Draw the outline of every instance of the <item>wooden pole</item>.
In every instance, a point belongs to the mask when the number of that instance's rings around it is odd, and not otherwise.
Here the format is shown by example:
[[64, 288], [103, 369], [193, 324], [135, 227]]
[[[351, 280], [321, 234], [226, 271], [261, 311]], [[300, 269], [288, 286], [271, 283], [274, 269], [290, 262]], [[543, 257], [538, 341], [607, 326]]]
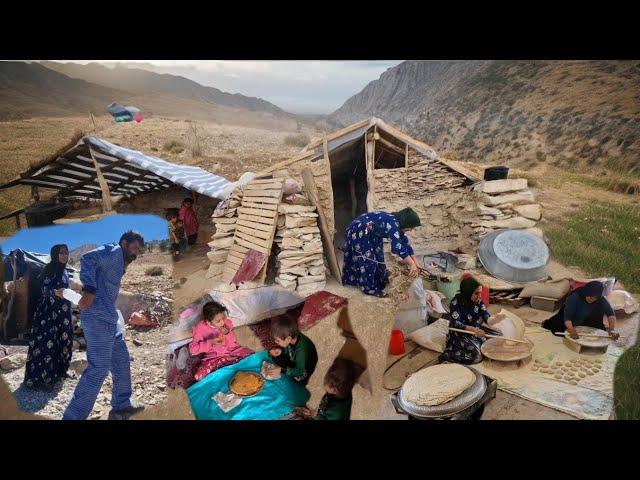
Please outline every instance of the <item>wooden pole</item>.
[[94, 133], [97, 133], [97, 128], [93, 114], [90, 111], [90, 115], [94, 128]]
[[96, 172], [96, 176], [102, 192], [103, 208], [103, 212], [112, 212], [112, 206], [111, 197], [108, 185], [103, 175], [99, 165], [95, 157], [92, 149], [89, 143], [88, 139], [85, 139], [85, 143], [88, 147], [90, 155], [93, 161]]
[[305, 168], [302, 172], [303, 182], [310, 201], [317, 209], [319, 225], [324, 247], [324, 251], [328, 261], [329, 269], [331, 273], [337, 281], [341, 281], [341, 273], [338, 264], [333, 244], [332, 237], [329, 232], [326, 218], [323, 210], [319, 202], [318, 193], [313, 174], [310, 168]]

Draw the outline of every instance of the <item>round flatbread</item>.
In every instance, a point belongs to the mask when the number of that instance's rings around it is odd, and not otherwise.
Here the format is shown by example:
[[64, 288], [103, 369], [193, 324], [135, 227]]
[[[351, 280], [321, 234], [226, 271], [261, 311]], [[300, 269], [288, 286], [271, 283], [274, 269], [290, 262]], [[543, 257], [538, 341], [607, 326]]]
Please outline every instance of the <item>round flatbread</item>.
[[475, 382], [476, 377], [473, 371], [462, 365], [456, 364], [441, 364], [425, 368], [411, 375], [405, 382], [402, 388], [402, 393], [405, 400], [416, 405], [433, 406], [448, 402], [460, 394]]

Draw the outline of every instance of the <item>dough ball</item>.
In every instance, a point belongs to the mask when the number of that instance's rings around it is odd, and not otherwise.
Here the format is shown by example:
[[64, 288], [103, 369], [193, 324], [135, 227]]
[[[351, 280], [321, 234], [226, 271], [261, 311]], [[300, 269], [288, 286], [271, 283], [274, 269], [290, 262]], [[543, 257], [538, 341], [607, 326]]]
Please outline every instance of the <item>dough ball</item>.
[[559, 366], [563, 366], [564, 364], [564, 362], [560, 361], [558, 363], [557, 361], [555, 365]]
[[531, 367], [531, 370], [535, 371], [539, 370], [539, 367], [536, 365], [535, 365]]
[[573, 385], [577, 385], [578, 382], [575, 380], [570, 380], [570, 381], [569, 383]]
[[582, 378], [586, 377], [586, 373], [582, 372], [581, 372], [577, 375], [581, 378]]
[[554, 378], [559, 379], [563, 378], [562, 377], [562, 375], [557, 373], [557, 374], [554, 375]]

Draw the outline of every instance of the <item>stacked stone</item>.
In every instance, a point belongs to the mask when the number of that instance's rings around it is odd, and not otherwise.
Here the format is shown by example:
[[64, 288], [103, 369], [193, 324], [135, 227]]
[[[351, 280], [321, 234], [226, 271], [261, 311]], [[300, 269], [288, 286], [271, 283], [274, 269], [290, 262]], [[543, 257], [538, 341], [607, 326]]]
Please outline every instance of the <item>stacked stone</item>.
[[500, 180], [484, 181], [474, 187], [478, 200], [477, 206], [478, 220], [471, 225], [477, 234], [481, 236], [496, 229], [526, 229], [537, 235], [542, 236], [541, 230], [535, 227], [541, 216], [541, 206], [535, 202], [534, 194], [528, 188], [527, 179], [502, 179]]
[[238, 188], [232, 192], [225, 207], [216, 210], [211, 218], [215, 227], [215, 232], [211, 240], [207, 245], [212, 249], [206, 254], [211, 262], [206, 277], [210, 278], [218, 276], [223, 272], [228, 253], [232, 245], [235, 232], [237, 217], [237, 209], [240, 207], [242, 198], [242, 190]]
[[323, 246], [317, 222], [318, 215], [315, 206], [307, 205], [293, 205], [281, 203], [278, 208], [279, 214], [275, 242], [279, 248], [277, 256], [277, 274], [275, 282], [283, 287], [305, 296], [325, 288], [326, 282], [326, 274], [323, 257]]

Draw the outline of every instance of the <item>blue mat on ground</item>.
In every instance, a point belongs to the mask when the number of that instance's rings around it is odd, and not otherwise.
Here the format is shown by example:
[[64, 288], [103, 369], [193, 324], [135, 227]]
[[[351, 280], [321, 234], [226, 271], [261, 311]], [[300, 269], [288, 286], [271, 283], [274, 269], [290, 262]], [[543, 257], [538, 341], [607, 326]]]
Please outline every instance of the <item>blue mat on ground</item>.
[[298, 384], [285, 375], [276, 380], [266, 380], [262, 390], [257, 394], [251, 397], [245, 397], [238, 406], [226, 413], [221, 410], [213, 398], [215, 394], [221, 391], [225, 394], [229, 392], [229, 383], [237, 371], [249, 371], [260, 373], [263, 361], [268, 360], [268, 351], [263, 351], [252, 354], [235, 364], [227, 366], [213, 372], [186, 390], [195, 416], [199, 420], [274, 420], [279, 419], [293, 412], [295, 406], [304, 406], [311, 396], [307, 388]]

